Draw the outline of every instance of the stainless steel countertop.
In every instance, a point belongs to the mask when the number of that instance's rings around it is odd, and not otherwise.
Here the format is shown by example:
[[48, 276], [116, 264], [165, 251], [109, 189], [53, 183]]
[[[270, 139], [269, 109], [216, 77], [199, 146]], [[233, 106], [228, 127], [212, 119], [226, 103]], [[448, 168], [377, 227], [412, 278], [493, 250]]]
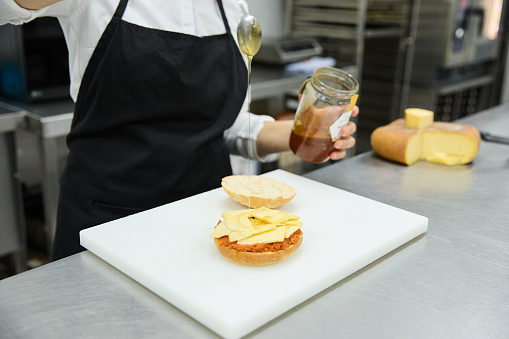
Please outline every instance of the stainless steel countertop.
[[71, 100], [64, 100], [36, 103], [35, 104], [18, 102], [3, 98], [0, 104], [7, 105], [11, 107], [15, 107], [19, 110], [24, 112], [25, 125], [25, 129], [44, 139], [51, 139], [67, 135], [69, 133], [74, 111], [74, 102]]
[[25, 113], [22, 109], [0, 102], [0, 133], [12, 132], [19, 128], [23, 123], [23, 118]]
[[[309, 173], [306, 177], [429, 217], [429, 228], [427, 233], [404, 245], [303, 303], [247, 336], [251, 338], [329, 338], [334, 337], [357, 338], [506, 338], [509, 331], [509, 184], [509, 146], [483, 141], [478, 155], [471, 165], [450, 167], [421, 162], [409, 167], [385, 161], [369, 152]], [[215, 338], [215, 334], [88, 251], [70, 257], [0, 281], [0, 331], [2, 338], [140, 338]], [[486, 131], [509, 136], [509, 104], [462, 120]]]

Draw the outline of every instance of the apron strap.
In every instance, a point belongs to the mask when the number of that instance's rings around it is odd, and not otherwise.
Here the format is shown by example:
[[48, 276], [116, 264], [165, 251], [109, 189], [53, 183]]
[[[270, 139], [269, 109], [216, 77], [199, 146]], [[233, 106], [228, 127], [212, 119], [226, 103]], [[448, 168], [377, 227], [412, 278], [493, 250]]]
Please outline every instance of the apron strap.
[[226, 17], [225, 11], [223, 5], [222, 0], [217, 0], [222, 17], [224, 25], [225, 25], [226, 31], [227, 33], [231, 34], [230, 28]]
[[[95, 72], [96, 67], [103, 55], [110, 40], [122, 19], [122, 17], [128, 3], [128, 0], [120, 0], [119, 4], [113, 16], [99, 40], [90, 59], [85, 72], [82, 78], [75, 107], [76, 112], [81, 104], [80, 98], [84, 96], [84, 92], [83, 94], [81, 88], [87, 89], [92, 76]], [[74, 118], [73, 120], [73, 126], [74, 124]]]
[[[121, 0], [113, 16], [102, 35], [95, 49], [96, 50], [103, 51], [113, 35], [114, 32], [118, 26], [118, 25], [122, 19], [124, 13], [129, 0]], [[99, 54], [103, 53], [96, 53]]]

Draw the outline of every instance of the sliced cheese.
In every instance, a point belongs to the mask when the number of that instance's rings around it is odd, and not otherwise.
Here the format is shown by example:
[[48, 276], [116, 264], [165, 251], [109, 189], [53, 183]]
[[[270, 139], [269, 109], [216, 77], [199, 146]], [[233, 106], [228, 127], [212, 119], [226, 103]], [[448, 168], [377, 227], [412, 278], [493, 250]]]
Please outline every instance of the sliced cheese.
[[246, 209], [241, 210], [227, 211], [222, 213], [222, 217], [226, 220], [226, 219], [230, 219], [234, 218], [239, 215], [246, 212]]
[[225, 225], [226, 228], [232, 231], [234, 230], [238, 230], [239, 226], [238, 225], [238, 220], [234, 218], [230, 218], [232, 219], [226, 219], [223, 221]]
[[299, 229], [300, 229], [300, 226], [286, 226], [285, 237], [286, 238], [290, 237], [293, 233]]
[[276, 241], [276, 239], [273, 233], [271, 232], [264, 232], [266, 233], [262, 233], [251, 236], [237, 241], [237, 244], [244, 245], [254, 244], [259, 243], [271, 243]]
[[226, 223], [225, 221], [221, 221], [214, 229], [210, 236], [216, 238], [218, 238], [227, 235], [231, 232], [233, 232], [231, 230], [227, 228]]
[[434, 112], [428, 110], [417, 108], [406, 108], [405, 111], [405, 124], [407, 128], [418, 129], [422, 129], [430, 126], [433, 124], [434, 116]]
[[238, 231], [232, 231], [228, 234], [229, 236], [229, 241], [237, 241], [245, 238], [250, 236], [252, 235], [245, 235], [242, 233]]
[[247, 214], [241, 214], [240, 216], [239, 214], [237, 221], [238, 221], [237, 226], [238, 226], [238, 230], [242, 232], [243, 231], [249, 231], [253, 229], [253, 227], [252, 223]]
[[267, 243], [282, 242], [285, 238], [286, 226], [278, 226], [275, 230], [254, 235], [241, 240], [237, 241], [238, 244], [245, 245], [260, 243]]
[[230, 241], [235, 241], [239, 244], [271, 243], [284, 241], [284, 239], [289, 237], [302, 226], [302, 222], [300, 221], [298, 216], [283, 212], [262, 207], [257, 209], [250, 209], [225, 212], [221, 215], [226, 219], [218, 224], [209, 237], [217, 238], [228, 235]]
[[264, 224], [257, 226], [254, 227], [255, 233], [253, 234], [257, 234], [267, 232], [276, 229], [277, 225], [272, 223], [267, 223], [269, 224]]

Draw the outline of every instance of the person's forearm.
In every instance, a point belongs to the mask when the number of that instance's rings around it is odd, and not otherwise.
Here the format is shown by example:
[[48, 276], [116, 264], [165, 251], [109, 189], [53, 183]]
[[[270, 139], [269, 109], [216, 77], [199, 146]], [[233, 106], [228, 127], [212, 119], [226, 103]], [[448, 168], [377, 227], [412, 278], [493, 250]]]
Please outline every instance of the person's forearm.
[[286, 151], [290, 150], [289, 145], [289, 141], [291, 132], [293, 125], [293, 120], [281, 120], [277, 121], [271, 122], [266, 122], [263, 127], [259, 134], [256, 142], [258, 155], [261, 157], [263, 157], [269, 154], [274, 153]]
[[15, 0], [16, 3], [20, 6], [26, 9], [40, 9], [46, 7], [62, 0]]

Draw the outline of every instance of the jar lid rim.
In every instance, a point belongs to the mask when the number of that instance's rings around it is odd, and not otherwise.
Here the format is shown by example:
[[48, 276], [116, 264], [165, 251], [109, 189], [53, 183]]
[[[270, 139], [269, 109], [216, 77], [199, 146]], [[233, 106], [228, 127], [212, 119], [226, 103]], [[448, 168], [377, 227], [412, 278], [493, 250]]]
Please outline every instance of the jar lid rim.
[[[321, 88], [331, 93], [344, 95], [346, 96], [353, 95], [357, 92], [359, 88], [359, 84], [357, 80], [349, 73], [340, 69], [332, 67], [318, 67], [312, 74], [311, 78], [316, 80], [319, 84]], [[326, 75], [335, 77], [347, 83], [346, 85], [351, 85], [351, 89], [341, 89], [335, 88], [327, 84], [320, 80], [320, 75]], [[313, 85], [316, 85], [315, 81], [312, 81]]]

